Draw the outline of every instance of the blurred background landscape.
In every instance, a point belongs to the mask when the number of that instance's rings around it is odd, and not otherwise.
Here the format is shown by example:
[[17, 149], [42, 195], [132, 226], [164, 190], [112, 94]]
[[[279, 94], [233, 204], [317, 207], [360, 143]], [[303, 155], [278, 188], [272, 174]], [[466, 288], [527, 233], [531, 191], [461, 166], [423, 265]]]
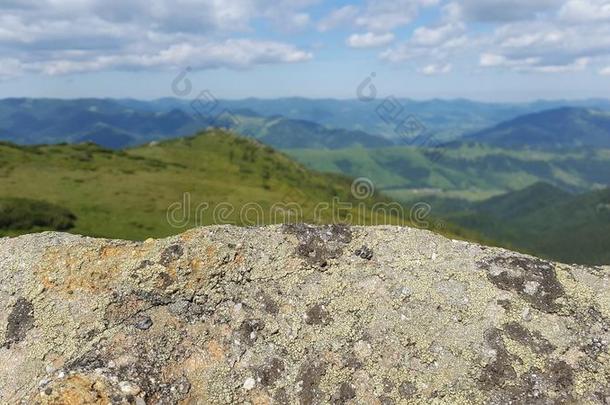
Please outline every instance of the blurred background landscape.
[[[592, 264], [610, 264], [610, 98], [610, 6], [606, 0], [509, 1], [369, 0], [348, 2], [231, 0], [222, 3], [204, 0], [170, 1], [109, 3], [93, 0], [76, 4], [70, 1], [8, 2], [0, 7], [0, 236], [12, 236], [49, 229], [95, 236], [140, 240], [177, 234], [189, 227], [222, 223], [246, 226], [292, 221], [408, 225], [486, 244], [501, 246], [559, 261]], [[364, 194], [355, 193], [357, 180], [364, 181]], [[299, 206], [300, 215], [290, 217], [293, 206]]]

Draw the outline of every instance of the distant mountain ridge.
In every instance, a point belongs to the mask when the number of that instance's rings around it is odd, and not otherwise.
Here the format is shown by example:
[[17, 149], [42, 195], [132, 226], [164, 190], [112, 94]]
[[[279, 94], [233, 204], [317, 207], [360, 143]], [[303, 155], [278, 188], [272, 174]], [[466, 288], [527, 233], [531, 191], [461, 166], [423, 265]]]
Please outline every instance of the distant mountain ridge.
[[317, 123], [305, 120], [287, 119], [278, 115], [268, 118], [257, 116], [243, 116], [239, 117], [245, 124], [236, 126], [235, 130], [243, 135], [251, 136], [268, 145], [280, 149], [308, 148], [313, 149], [338, 149], [358, 146], [368, 148], [390, 147], [396, 143], [383, 137], [370, 134], [363, 131], [329, 128]]
[[92, 142], [101, 146], [116, 149], [144, 144], [153, 141], [185, 136], [210, 127], [229, 128], [258, 139], [267, 145], [282, 149], [297, 148], [311, 148], [334, 149], [356, 146], [371, 147], [391, 146], [394, 142], [382, 137], [369, 134], [363, 131], [328, 128], [319, 123], [302, 120], [289, 119], [279, 116], [265, 117], [250, 109], [242, 108], [219, 115], [205, 115], [177, 105], [170, 109], [162, 108], [155, 110], [155, 103], [129, 101], [123, 105], [121, 101], [88, 99], [78, 100], [8, 99], [0, 101], [0, 140], [24, 144], [68, 143]]
[[520, 148], [524, 147], [541, 148], [576, 148], [581, 147], [610, 148], [610, 113], [598, 110], [569, 107], [565, 107], [521, 116], [465, 137], [462, 141], [473, 141], [506, 148]]
[[104, 147], [119, 148], [145, 143], [152, 140], [190, 135], [203, 126], [190, 115], [179, 109], [161, 112], [139, 111], [125, 107], [113, 100], [90, 99], [76, 100], [18, 99], [0, 100], [0, 140], [14, 142], [20, 144], [73, 143], [92, 141]]
[[[418, 101], [407, 99], [381, 99], [366, 103], [357, 99], [347, 100], [290, 98], [274, 99], [212, 100], [214, 111], [194, 111], [194, 100], [170, 98], [148, 101], [128, 99], [78, 99], [74, 100], [13, 98], [0, 100], [0, 140], [10, 141], [22, 144], [37, 144], [91, 140], [107, 147], [117, 148], [142, 144], [155, 140], [184, 136], [209, 127], [232, 128], [238, 132], [259, 138], [269, 135], [268, 139], [262, 141], [279, 148], [326, 148], [333, 149], [358, 145], [368, 147], [386, 146], [390, 143], [403, 144], [413, 142], [395, 129], [402, 119], [412, 116], [419, 121], [427, 139], [437, 144], [458, 140], [465, 134], [471, 134], [523, 115], [566, 106], [610, 111], [610, 100], [555, 101], [540, 101], [532, 103], [486, 103], [460, 99]], [[291, 128], [295, 130], [294, 143], [290, 140], [291, 134], [266, 134], [270, 120], [280, 117], [288, 121], [274, 129]], [[389, 120], [384, 111], [387, 102], [397, 103]], [[304, 121], [319, 125], [304, 132]], [[421, 134], [413, 134], [414, 139]], [[343, 137], [350, 139], [344, 142]]]

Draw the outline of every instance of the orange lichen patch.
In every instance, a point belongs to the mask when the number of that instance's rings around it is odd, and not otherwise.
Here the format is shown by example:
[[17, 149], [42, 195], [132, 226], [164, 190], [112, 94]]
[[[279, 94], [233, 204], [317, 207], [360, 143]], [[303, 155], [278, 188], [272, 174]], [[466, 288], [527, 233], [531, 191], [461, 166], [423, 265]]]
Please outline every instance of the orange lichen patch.
[[271, 399], [268, 395], [268, 394], [262, 391], [256, 390], [251, 394], [251, 398], [250, 399], [253, 405], [270, 405], [271, 403]]
[[211, 245], [210, 245], [206, 247], [205, 252], [206, 259], [208, 259], [204, 261], [213, 265], [217, 264], [219, 262], [218, 255], [218, 250], [215, 246]]
[[225, 353], [221, 345], [215, 340], [210, 340], [207, 344], [207, 351], [210, 355], [210, 359], [215, 362], [224, 361], [225, 357]]
[[191, 269], [192, 273], [198, 273], [202, 272], [205, 266], [204, 265], [204, 261], [200, 259], [192, 259], [189, 264], [189, 268]]
[[[191, 383], [190, 397], [206, 403], [205, 400], [209, 395], [209, 381], [210, 371], [218, 362], [212, 359], [215, 357], [224, 358], [224, 353], [220, 347], [213, 346], [210, 354], [210, 348], [206, 346], [206, 350], [198, 350], [191, 355], [180, 367], [181, 371]], [[180, 403], [187, 404], [193, 403], [186, 399]]]
[[98, 292], [109, 289], [110, 284], [116, 280], [123, 272], [126, 263], [142, 257], [142, 252], [133, 245], [108, 245], [100, 248], [94, 246], [73, 250], [50, 249], [46, 252], [42, 261], [45, 265], [38, 268], [36, 272], [42, 284], [48, 289], [59, 289], [71, 294], [75, 290], [86, 290], [92, 292]]
[[187, 242], [200, 237], [201, 235], [201, 229], [195, 228], [188, 230], [180, 235], [180, 239], [184, 242]]
[[205, 270], [206, 268], [206, 262], [201, 259], [194, 259], [189, 262], [188, 266], [190, 270], [189, 279], [186, 284], [184, 288], [196, 289], [200, 288], [204, 282], [208, 279], [208, 275]]
[[[226, 352], [221, 343], [214, 339], [212, 339], [205, 343], [202, 348], [199, 348], [191, 354], [179, 368], [177, 371], [181, 372], [185, 370], [192, 372], [200, 372], [210, 368], [226, 360]], [[192, 345], [194, 343], [188, 342]]]
[[238, 251], [237, 253], [236, 251], [235, 259], [234, 257], [233, 263], [238, 266], [244, 263], [245, 259], [245, 257]]
[[56, 382], [47, 388], [43, 393], [39, 394], [33, 402], [43, 405], [80, 405], [84, 404], [97, 405], [105, 405], [112, 402], [107, 390], [106, 384], [99, 379], [93, 379], [88, 376], [76, 374]]
[[128, 255], [132, 256], [136, 254], [137, 250], [134, 246], [128, 245], [109, 245], [101, 247], [99, 257], [103, 259], [115, 257], [119, 257], [123, 258]]

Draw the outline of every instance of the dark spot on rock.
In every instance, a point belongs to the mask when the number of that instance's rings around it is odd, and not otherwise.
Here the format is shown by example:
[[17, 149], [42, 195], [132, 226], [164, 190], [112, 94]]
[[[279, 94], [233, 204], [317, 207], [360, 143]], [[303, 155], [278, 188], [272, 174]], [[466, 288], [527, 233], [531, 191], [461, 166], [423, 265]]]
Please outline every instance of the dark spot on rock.
[[602, 387], [597, 391], [594, 393], [595, 399], [596, 399], [598, 403], [605, 405], [610, 405], [610, 386], [606, 387]]
[[592, 359], [595, 360], [603, 353], [608, 353], [608, 343], [600, 337], [591, 338], [589, 342], [583, 346], [582, 350]]
[[343, 382], [340, 386], [337, 391], [333, 396], [332, 401], [335, 404], [344, 404], [356, 397], [356, 393], [353, 385], [347, 382]]
[[548, 367], [549, 371], [548, 377], [550, 382], [554, 387], [556, 391], [561, 392], [566, 392], [573, 386], [574, 382], [574, 376], [573, 369], [564, 361], [559, 361], [552, 364]]
[[158, 276], [161, 282], [161, 289], [164, 289], [173, 284], [174, 280], [170, 277], [168, 273], [164, 272], [160, 272]]
[[110, 341], [102, 340], [94, 344], [93, 348], [77, 358], [66, 363], [62, 370], [67, 374], [100, 375], [106, 376], [110, 385], [109, 392], [119, 392], [119, 381], [128, 381], [138, 386], [146, 395], [146, 403], [163, 404], [178, 404], [188, 395], [191, 386], [189, 380], [184, 376], [165, 375], [164, 371], [171, 362], [181, 363], [188, 355], [180, 349], [181, 341], [172, 342], [163, 336], [152, 337], [142, 334], [135, 334], [133, 339], [127, 339], [128, 346], [121, 348], [130, 354], [130, 360], [117, 366], [109, 367], [110, 361], [116, 358], [116, 347]]
[[45, 395], [50, 396], [52, 394], [53, 390], [51, 387], [47, 387], [44, 391]]
[[[490, 391], [491, 404], [552, 404], [575, 403], [573, 396], [570, 391], [573, 385], [573, 371], [568, 364], [563, 361], [548, 362], [543, 370], [533, 367], [518, 377], [511, 364], [521, 361], [518, 357], [510, 355], [506, 349], [502, 337], [502, 331], [494, 329], [486, 333], [487, 344], [496, 351], [496, 359], [485, 367], [479, 379], [483, 390]], [[533, 334], [515, 325], [505, 325], [505, 332], [511, 339], [528, 341], [535, 338]]]
[[395, 385], [394, 384], [391, 380], [387, 378], [383, 378], [382, 382], [382, 386], [383, 390], [385, 393], [389, 393], [393, 390]]
[[563, 287], [557, 278], [554, 266], [550, 263], [539, 259], [517, 256], [497, 257], [490, 260], [478, 263], [479, 267], [486, 270], [488, 279], [500, 289], [515, 292], [537, 309], [549, 313], [555, 313], [561, 306], [555, 301], [564, 294]]
[[266, 364], [260, 368], [255, 369], [255, 373], [257, 380], [260, 380], [261, 386], [268, 387], [272, 385], [279, 379], [280, 379], [285, 369], [284, 363], [281, 359], [277, 358], [273, 358]]
[[285, 224], [281, 230], [285, 233], [295, 235], [300, 243], [295, 250], [298, 255], [306, 259], [309, 264], [320, 268], [324, 268], [328, 266], [328, 260], [340, 257], [343, 252], [344, 245], [352, 241], [352, 236], [350, 228], [344, 225], [331, 225], [315, 227], [303, 224]]
[[395, 405], [396, 403], [393, 399], [387, 396], [382, 396], [378, 398], [381, 405]]
[[497, 304], [499, 305], [503, 308], [508, 311], [511, 309], [512, 305], [510, 301], [508, 300], [497, 300]]
[[96, 369], [101, 369], [107, 366], [107, 360], [102, 349], [98, 346], [86, 352], [79, 357], [67, 363], [64, 368], [68, 371], [77, 371], [86, 373], [94, 371]]
[[154, 263], [152, 261], [148, 260], [143, 260], [138, 266], [136, 269], [137, 270], [143, 269], [147, 267], [152, 266]]
[[263, 305], [263, 309], [268, 313], [272, 315], [277, 315], [279, 312], [279, 308], [277, 304], [267, 293], [263, 292], [261, 292], [259, 296], [260, 300], [261, 300]]
[[363, 366], [362, 362], [352, 353], [346, 354], [343, 360], [343, 363], [346, 367], [350, 369], [357, 370], [361, 369]]
[[290, 400], [285, 388], [281, 387], [283, 388], [278, 388], [273, 396], [273, 403], [279, 405], [290, 405]]
[[366, 246], [362, 246], [361, 248], [356, 250], [354, 253], [357, 256], [365, 260], [371, 260], [373, 257], [373, 251], [369, 248]]
[[323, 325], [325, 326], [331, 323], [332, 319], [324, 304], [316, 304], [307, 310], [305, 318], [305, 322], [309, 325]]
[[597, 308], [593, 307], [589, 307], [587, 310], [587, 314], [590, 321], [598, 323], [603, 323], [606, 321], [601, 313]]
[[264, 329], [264, 323], [257, 319], [251, 319], [249, 320], [245, 320], [241, 325], [238, 330], [239, 341], [247, 345], [252, 345], [256, 340], [257, 336], [257, 332]]
[[26, 337], [27, 332], [34, 327], [34, 308], [31, 302], [24, 298], [19, 298], [16, 302], [11, 312], [8, 317], [8, 321], [6, 329], [4, 346], [10, 348], [12, 344], [23, 341]]
[[313, 362], [306, 362], [302, 364], [299, 370], [297, 378], [297, 383], [301, 382], [301, 390], [299, 394], [300, 404], [305, 405], [316, 404], [322, 402], [324, 394], [320, 388], [320, 383], [325, 373], [326, 369], [325, 364], [315, 359]]
[[516, 322], [512, 322], [504, 325], [504, 330], [508, 337], [531, 348], [536, 354], [550, 354], [557, 348], [547, 340], [537, 331], [531, 332], [518, 323]]
[[507, 350], [502, 339], [501, 331], [496, 329], [487, 332], [486, 340], [490, 347], [495, 350], [496, 354], [495, 359], [484, 367], [482, 372], [479, 378], [482, 388], [486, 390], [490, 390], [497, 387], [502, 389], [506, 383], [511, 381], [517, 378], [517, 374], [512, 365], [512, 358], [510, 354]]
[[166, 267], [171, 263], [179, 259], [183, 255], [184, 251], [182, 246], [175, 244], [168, 247], [161, 253], [160, 264]]
[[153, 291], [138, 290], [131, 294], [139, 299], [144, 301], [153, 306], [167, 305], [172, 302], [172, 299], [164, 294]]
[[[168, 308], [171, 313], [179, 317], [184, 319], [190, 323], [202, 320], [205, 316], [213, 313], [213, 308], [206, 308], [206, 306], [195, 303], [187, 299], [177, 299], [176, 301], [169, 304]], [[205, 299], [205, 297], [201, 297], [199, 298]]]
[[400, 385], [398, 389], [400, 395], [403, 399], [407, 399], [412, 397], [416, 394], [417, 390], [415, 384], [409, 381], [403, 381]]
[[139, 329], [140, 330], [148, 330], [153, 324], [153, 322], [150, 316], [144, 315], [146, 316], [141, 316], [137, 318], [134, 324], [135, 328]]

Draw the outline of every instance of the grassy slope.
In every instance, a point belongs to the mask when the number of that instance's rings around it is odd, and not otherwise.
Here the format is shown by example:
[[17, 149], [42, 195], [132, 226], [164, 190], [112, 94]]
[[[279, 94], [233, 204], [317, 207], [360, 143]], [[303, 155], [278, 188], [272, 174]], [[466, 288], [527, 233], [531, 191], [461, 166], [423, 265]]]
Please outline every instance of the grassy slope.
[[20, 198], [0, 198], [0, 229], [4, 229], [9, 234], [17, 234], [23, 231], [56, 230], [67, 230], [73, 227], [76, 218], [71, 212], [62, 207], [42, 201]]
[[587, 264], [610, 264], [610, 189], [594, 191], [578, 195], [572, 195], [546, 184], [538, 183], [527, 188], [477, 203], [469, 203], [464, 201], [429, 198], [425, 199], [433, 208], [433, 213], [463, 228], [477, 232], [493, 241], [498, 245], [560, 261]]
[[[320, 174], [306, 169], [286, 156], [256, 142], [218, 131], [213, 131], [193, 137], [176, 139], [158, 144], [116, 152], [103, 149], [91, 144], [21, 147], [0, 143], [0, 197], [14, 197], [44, 200], [69, 209], [78, 219], [72, 232], [89, 235], [133, 239], [165, 236], [183, 231], [186, 227], [216, 223], [212, 209], [221, 203], [229, 203], [236, 208], [223, 219], [222, 223], [254, 224], [255, 218], [251, 214], [246, 222], [239, 220], [239, 209], [248, 203], [258, 203], [263, 209], [264, 217], [259, 222], [275, 222], [269, 213], [271, 205], [276, 202], [297, 202], [303, 206], [304, 220], [312, 222], [315, 204], [339, 198], [343, 202], [361, 203], [352, 197], [350, 192], [351, 180], [339, 175]], [[172, 227], [166, 219], [168, 207], [182, 201], [185, 192], [191, 193], [190, 219], [184, 227]], [[201, 217], [196, 217], [197, 206], [204, 201], [211, 206]], [[322, 212], [322, 221], [329, 222], [341, 219], [327, 210]], [[363, 202], [368, 205], [380, 200], [367, 199]], [[361, 219], [373, 221], [368, 215]]]
[[354, 177], [366, 176], [372, 180], [380, 190], [394, 198], [405, 201], [412, 200], [418, 192], [425, 194], [436, 193], [445, 196], [475, 200], [481, 200], [508, 192], [521, 189], [541, 181], [576, 191], [585, 191], [600, 185], [610, 184], [610, 159], [608, 150], [577, 150], [558, 153], [526, 150], [518, 151], [472, 145], [464, 145], [458, 148], [442, 149], [440, 160], [430, 159], [431, 155], [424, 150], [406, 147], [370, 149], [355, 148], [336, 150], [286, 150], [286, 152], [309, 167], [317, 170], [341, 173]]

